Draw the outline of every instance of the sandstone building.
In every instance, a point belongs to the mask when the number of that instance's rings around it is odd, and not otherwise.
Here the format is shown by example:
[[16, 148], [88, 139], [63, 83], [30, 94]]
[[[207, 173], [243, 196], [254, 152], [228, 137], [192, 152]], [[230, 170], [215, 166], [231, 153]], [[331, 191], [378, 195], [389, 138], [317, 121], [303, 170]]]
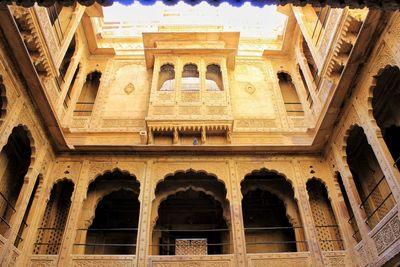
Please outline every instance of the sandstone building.
[[103, 266], [205, 267], [318, 266], [400, 266], [400, 68], [400, 14], [397, 8], [381, 9], [296, 5], [233, 8], [227, 5], [212, 8], [204, 3], [193, 7], [181, 3], [171, 7], [160, 4], [104, 7], [96, 3], [87, 7], [72, 1], [69, 6], [59, 5], [26, 7], [0, 4], [0, 266]]

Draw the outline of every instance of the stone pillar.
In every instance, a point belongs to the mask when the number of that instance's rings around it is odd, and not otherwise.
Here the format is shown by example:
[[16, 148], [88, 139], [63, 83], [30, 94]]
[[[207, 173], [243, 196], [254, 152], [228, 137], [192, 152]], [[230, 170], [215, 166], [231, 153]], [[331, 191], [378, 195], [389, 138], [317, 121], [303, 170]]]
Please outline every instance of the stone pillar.
[[[9, 223], [10, 227], [7, 234], [8, 241], [3, 250], [3, 254], [1, 258], [0, 263], [7, 262], [7, 255], [13, 254], [14, 242], [17, 237], [19, 230], [21, 224], [33, 189], [38, 175], [38, 170], [44, 158], [45, 151], [42, 146], [41, 149], [37, 148], [36, 154], [33, 156], [36, 156], [36, 160], [31, 164], [25, 177], [24, 178], [24, 182], [20, 191], [15, 208], [16, 212], [12, 217]], [[12, 256], [8, 258], [11, 260]]]
[[[17, 266], [27, 266], [29, 265], [27, 261], [29, 259], [28, 257], [33, 251], [37, 235], [37, 230], [43, 217], [43, 212], [44, 214], [47, 202], [50, 197], [50, 191], [53, 185], [50, 180], [45, 178], [49, 177], [52, 170], [53, 165], [47, 169], [47, 172], [43, 174], [42, 179], [37, 189], [35, 198], [36, 204], [33, 205], [30, 212], [35, 215], [28, 226], [25, 230], [26, 232], [24, 241], [22, 246], [21, 255], [18, 259]], [[45, 162], [42, 164], [49, 164], [49, 162]]]
[[229, 178], [230, 184], [227, 184], [228, 189], [230, 188], [230, 197], [229, 201], [230, 205], [231, 223], [231, 238], [232, 236], [231, 244], [233, 241], [233, 249], [235, 256], [236, 266], [241, 267], [247, 266], [246, 250], [246, 246], [243, 217], [241, 202], [242, 198], [239, 181], [240, 179], [237, 175], [236, 167], [234, 161], [230, 160], [231, 161], [227, 162], [229, 170]]
[[[333, 186], [328, 190], [329, 196], [331, 200], [330, 203], [334, 212], [335, 218], [339, 227], [340, 235], [343, 240], [344, 249], [347, 251], [351, 250], [355, 243], [355, 239], [351, 236], [355, 233], [353, 233], [353, 229], [348, 221], [350, 218], [349, 214], [347, 210], [347, 207], [344, 201], [344, 196], [340, 197], [341, 191], [340, 191], [338, 183], [333, 183]], [[332, 171], [332, 180], [335, 175]], [[326, 167], [329, 168], [329, 166]]]
[[359, 197], [356, 186], [353, 179], [352, 175], [347, 165], [343, 161], [341, 154], [336, 146], [337, 145], [332, 145], [332, 151], [334, 155], [337, 166], [341, 174], [344, 187], [349, 199], [350, 204], [352, 208], [354, 215], [362, 240], [360, 243], [362, 243], [367, 246], [365, 257], [368, 259], [362, 259], [372, 263], [372, 259], [377, 256], [377, 252], [373, 241], [368, 234], [370, 230], [366, 223], [364, 219], [366, 216], [363, 210], [359, 207], [361, 203], [360, 197]]
[[373, 150], [376, 158], [388, 184], [396, 202], [399, 204], [400, 202], [400, 173], [394, 165], [394, 161], [388, 148], [383, 138], [381, 131], [379, 131], [375, 121], [368, 120], [361, 123], [363, 127], [369, 143]]
[[145, 174], [141, 185], [142, 189], [140, 193], [140, 210], [138, 227], [137, 240], [136, 255], [137, 263], [136, 267], [143, 267], [147, 266], [148, 257], [149, 253], [149, 246], [151, 242], [151, 219], [152, 207], [151, 203], [152, 199], [152, 195], [154, 194], [154, 190], [152, 180], [152, 173], [153, 161], [148, 161], [147, 164]]
[[301, 177], [301, 173], [300, 162], [297, 160], [293, 160], [292, 164], [294, 168], [295, 178], [294, 185], [295, 195], [297, 195], [298, 205], [299, 211], [302, 219], [304, 230], [308, 244], [308, 248], [311, 254], [313, 266], [324, 266], [322, 254], [317, 236], [317, 233], [313, 218], [305, 183], [304, 184], [305, 178]]
[[59, 257], [57, 266], [72, 266], [71, 260], [71, 256], [73, 249], [73, 245], [75, 241], [76, 231], [80, 214], [84, 199], [86, 195], [87, 186], [89, 169], [90, 168], [88, 160], [84, 160], [80, 171], [79, 178], [74, 186], [74, 190], [72, 198], [72, 201], [68, 215], [68, 219], [65, 227], [59, 253]]

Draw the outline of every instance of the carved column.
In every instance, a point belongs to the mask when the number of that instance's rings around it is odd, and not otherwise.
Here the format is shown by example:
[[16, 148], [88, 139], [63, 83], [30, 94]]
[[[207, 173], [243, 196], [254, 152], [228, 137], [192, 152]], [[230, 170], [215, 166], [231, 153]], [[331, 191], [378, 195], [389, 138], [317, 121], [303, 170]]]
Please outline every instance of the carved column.
[[236, 266], [241, 267], [247, 266], [246, 249], [246, 243], [245, 238], [243, 217], [242, 210], [241, 202], [242, 198], [239, 181], [240, 180], [237, 176], [236, 166], [233, 160], [229, 160], [231, 161], [227, 162], [229, 169], [229, 176], [230, 184], [227, 185], [230, 190], [230, 194], [231, 198], [229, 200], [230, 204], [231, 222], [232, 239], [231, 244], [233, 241], [233, 248], [236, 260]]
[[143, 267], [147, 266], [148, 257], [149, 253], [149, 248], [151, 237], [151, 214], [152, 210], [151, 199], [152, 194], [154, 194], [152, 186], [152, 173], [153, 161], [148, 161], [147, 164], [145, 173], [142, 184], [142, 189], [140, 193], [140, 210], [138, 228], [137, 240], [136, 255], [137, 263], [137, 267]]
[[50, 192], [53, 185], [50, 179], [53, 169], [54, 165], [49, 161], [54, 160], [51, 158], [46, 160], [41, 163], [42, 166], [48, 169], [45, 172], [43, 169], [39, 172], [42, 174], [42, 180], [39, 185], [37, 189], [35, 198], [38, 199], [36, 203], [32, 208], [30, 212], [34, 215], [30, 223], [26, 229], [25, 228], [26, 233], [21, 251], [21, 255], [18, 259], [17, 266], [28, 266], [29, 255], [32, 253], [37, 236], [37, 230], [42, 220], [45, 209], [47, 202], [50, 197]]
[[42, 150], [38, 150], [38, 153], [36, 154], [37, 158], [33, 165], [30, 167], [28, 172], [24, 178], [24, 182], [21, 189], [15, 208], [16, 212], [12, 217], [9, 223], [10, 227], [7, 234], [8, 241], [3, 250], [3, 254], [0, 261], [1, 264], [8, 265], [5, 263], [12, 261], [13, 254], [14, 242], [16, 238], [26, 209], [28, 204], [29, 199], [33, 189], [38, 173], [37, 169], [43, 159], [40, 152], [45, 152]]
[[381, 131], [377, 130], [378, 126], [372, 121], [368, 120], [362, 122], [368, 141], [372, 148], [382, 171], [393, 195], [395, 200], [399, 205], [400, 202], [400, 173], [394, 165], [394, 161], [383, 138]]
[[316, 228], [314, 222], [310, 204], [309, 201], [305, 183], [302, 181], [306, 181], [301, 176], [301, 170], [299, 161], [293, 160], [292, 162], [295, 172], [294, 171], [296, 178], [294, 188], [296, 190], [295, 193], [297, 196], [299, 212], [300, 212], [303, 223], [304, 230], [308, 243], [308, 248], [311, 254], [313, 266], [324, 266], [322, 254], [321, 250], [319, 246], [319, 241], [318, 241]]
[[80, 213], [86, 193], [87, 187], [87, 183], [89, 179], [88, 175], [89, 171], [89, 161], [84, 159], [80, 172], [79, 177], [75, 186], [74, 191], [72, 198], [72, 201], [68, 215], [68, 219], [64, 231], [63, 238], [61, 244], [59, 253], [58, 266], [71, 266], [71, 256], [75, 240], [76, 232], [77, 227]]
[[362, 210], [359, 206], [361, 203], [352, 175], [348, 167], [344, 163], [342, 159], [341, 154], [336, 146], [337, 145], [332, 145], [332, 151], [334, 155], [337, 166], [341, 174], [344, 187], [349, 199], [350, 204], [352, 208], [354, 215], [362, 240], [359, 242], [363, 244], [366, 259], [359, 259], [368, 262], [372, 262], [373, 258], [377, 255], [376, 249], [371, 238], [370, 238], [368, 234], [370, 230], [366, 223], [364, 219], [366, 217]]

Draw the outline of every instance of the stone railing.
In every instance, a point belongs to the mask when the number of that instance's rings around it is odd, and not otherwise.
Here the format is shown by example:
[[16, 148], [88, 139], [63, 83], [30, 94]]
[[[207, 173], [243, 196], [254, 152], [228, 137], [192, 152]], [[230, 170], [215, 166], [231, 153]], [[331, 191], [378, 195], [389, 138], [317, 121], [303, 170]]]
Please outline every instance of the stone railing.
[[216, 255], [200, 256], [195, 255], [191, 256], [149, 256], [149, 266], [156, 267], [199, 267], [226, 267], [235, 266], [234, 255]]

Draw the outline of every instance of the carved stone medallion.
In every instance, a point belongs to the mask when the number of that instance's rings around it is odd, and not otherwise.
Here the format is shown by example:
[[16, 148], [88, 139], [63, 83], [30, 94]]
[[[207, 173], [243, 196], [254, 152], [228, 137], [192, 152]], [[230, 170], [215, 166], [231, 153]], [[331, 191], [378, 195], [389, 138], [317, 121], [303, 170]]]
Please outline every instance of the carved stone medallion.
[[250, 83], [248, 83], [245, 85], [245, 89], [247, 93], [251, 95], [255, 92], [256, 88]]
[[131, 83], [129, 83], [125, 86], [124, 91], [127, 92], [125, 93], [129, 95], [130, 94], [135, 90], [135, 86]]

